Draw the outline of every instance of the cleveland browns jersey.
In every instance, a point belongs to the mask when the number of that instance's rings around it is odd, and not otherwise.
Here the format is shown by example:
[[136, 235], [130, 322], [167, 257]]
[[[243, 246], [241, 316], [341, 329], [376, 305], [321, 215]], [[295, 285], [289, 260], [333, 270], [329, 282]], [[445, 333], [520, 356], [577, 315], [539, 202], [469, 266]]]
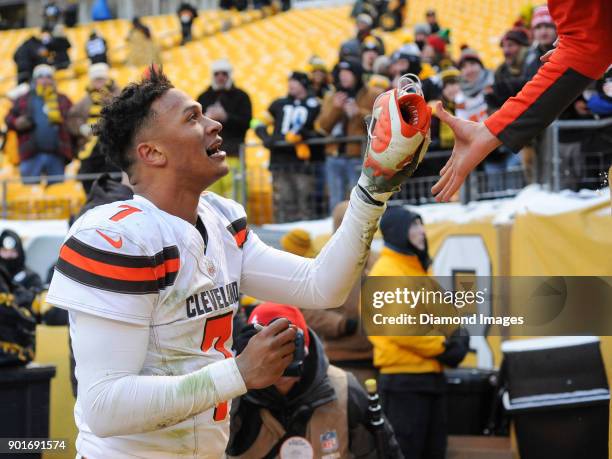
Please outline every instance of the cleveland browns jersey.
[[[78, 311], [109, 319], [148, 326], [150, 334], [146, 358], [140, 375], [183, 375], [197, 370], [215, 361], [232, 356], [232, 318], [238, 307], [244, 244], [248, 236], [244, 209], [238, 204], [212, 193], [203, 193], [198, 206], [199, 221], [196, 226], [159, 209], [146, 199], [137, 195], [131, 201], [121, 201], [94, 208], [75, 222], [63, 244], [47, 299], [50, 304], [72, 311]], [[104, 438], [95, 436], [84, 421], [80, 404], [77, 398], [75, 416], [79, 432], [77, 447], [82, 456], [99, 457], [221, 457], [227, 444], [229, 425], [229, 403], [221, 403], [214, 408], [171, 426], [147, 433]]]

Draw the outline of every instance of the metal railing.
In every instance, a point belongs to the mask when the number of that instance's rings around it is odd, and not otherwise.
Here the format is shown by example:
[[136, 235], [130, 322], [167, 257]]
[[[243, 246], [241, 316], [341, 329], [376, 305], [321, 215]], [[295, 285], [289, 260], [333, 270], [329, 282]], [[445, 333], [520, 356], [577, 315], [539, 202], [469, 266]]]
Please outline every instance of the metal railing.
[[[50, 192], [53, 185], [74, 180], [81, 182], [86, 181], [94, 181], [104, 173], [93, 173], [91, 174], [70, 174], [33, 177], [16, 177], [3, 179], [0, 183], [0, 188], [2, 208], [0, 214], [2, 219], [21, 219], [28, 220], [56, 218], [68, 218], [77, 214], [84, 203], [86, 198], [85, 193], [65, 194], [66, 190], [59, 193]], [[114, 179], [121, 180], [122, 173], [117, 172], [108, 174]], [[11, 184], [20, 185], [25, 185], [26, 189], [20, 188], [12, 193]]]
[[[253, 148], [262, 148], [262, 143], [250, 143], [241, 145], [238, 163], [232, 169], [228, 196], [240, 202], [249, 209], [250, 218], [260, 223], [294, 221], [298, 219], [315, 219], [328, 217], [330, 213], [324, 161], [314, 162], [295, 161], [287, 163], [262, 164], [259, 168], [246, 168], [246, 150]], [[526, 185], [525, 172], [520, 166], [496, 172], [478, 170], [470, 174], [460, 192], [460, 199], [462, 203], [480, 200], [513, 197]], [[600, 135], [603, 129], [612, 125], [612, 118], [601, 120], [555, 121], [544, 134], [544, 170], [539, 183], [551, 191], [559, 191], [563, 184], [563, 176], [559, 137], [559, 131], [566, 129], [581, 129]], [[438, 172], [450, 155], [450, 150], [438, 151], [429, 151], [413, 177], [409, 179], [392, 199], [406, 204], [417, 205], [435, 202], [430, 190], [439, 178]], [[600, 189], [607, 179], [601, 175], [607, 171], [612, 161], [612, 135], [606, 134], [604, 148], [594, 151], [579, 150], [580, 159], [585, 161], [584, 174], [580, 181], [581, 185]], [[10, 183], [35, 184], [40, 183], [41, 177], [1, 179], [2, 206], [1, 217], [13, 218], [15, 214], [15, 203], [11, 202]], [[333, 144], [360, 143], [363, 149], [366, 138], [359, 136], [337, 138], [333, 137], [309, 139], [306, 143], [312, 147]], [[48, 184], [65, 180], [94, 180], [102, 174], [44, 176], [42, 181]], [[59, 202], [61, 197], [54, 196], [45, 201], [51, 207], [65, 205]], [[285, 181], [285, 191], [276, 193], [275, 179]], [[282, 196], [288, 190], [296, 196], [292, 202]], [[292, 147], [293, 143], [279, 142], [272, 147]], [[22, 206], [27, 198], [25, 194], [20, 197]], [[360, 164], [354, 171], [354, 177], [359, 174]], [[46, 205], [44, 199], [37, 205]], [[113, 177], [121, 177], [116, 172]]]
[[[263, 148], [262, 143], [249, 143], [241, 145], [240, 154], [240, 169], [233, 170], [234, 191], [233, 198], [241, 202], [249, 211], [250, 218], [259, 218], [260, 223], [274, 222], [281, 223], [292, 221], [326, 218], [333, 211], [329, 207], [329, 192], [327, 185], [325, 160], [308, 162], [300, 161], [277, 162], [273, 160], [271, 164], [264, 164], [259, 171], [246, 170], [246, 150], [252, 148]], [[401, 191], [392, 197], [392, 200], [415, 205], [435, 202], [430, 190], [439, 178], [437, 174], [450, 155], [450, 151], [429, 151], [414, 176], [404, 184]], [[331, 144], [342, 144], [359, 143], [363, 152], [367, 138], [360, 136], [326, 137], [308, 139], [305, 143], [310, 146], [325, 146]], [[294, 145], [285, 141], [275, 143], [271, 148], [293, 147]], [[352, 175], [358, 178], [361, 168], [361, 158], [359, 158]], [[348, 193], [355, 183], [347, 183], [345, 191], [348, 199]], [[293, 189], [286, 181], [293, 176]]]
[[[582, 130], [597, 130], [612, 126], [612, 118], [595, 120], [558, 120], [552, 123], [546, 130], [545, 137], [550, 144], [549, 158], [552, 174], [548, 177], [550, 189], [555, 192], [559, 192], [562, 187], [563, 170], [562, 169], [562, 160], [560, 152], [560, 131], [577, 129]], [[610, 166], [610, 162], [612, 159], [612, 149], [609, 148], [598, 151], [582, 151], [585, 148], [581, 148], [581, 159], [585, 161], [585, 166], [589, 159], [594, 159], [600, 163], [594, 167], [585, 167], [586, 182], [594, 184], [595, 186], [604, 185], [602, 177], [592, 177], [590, 181], [587, 173], [590, 171], [598, 174], [603, 170], [607, 171]], [[607, 141], [612, 148], [612, 134], [607, 135], [611, 138]]]

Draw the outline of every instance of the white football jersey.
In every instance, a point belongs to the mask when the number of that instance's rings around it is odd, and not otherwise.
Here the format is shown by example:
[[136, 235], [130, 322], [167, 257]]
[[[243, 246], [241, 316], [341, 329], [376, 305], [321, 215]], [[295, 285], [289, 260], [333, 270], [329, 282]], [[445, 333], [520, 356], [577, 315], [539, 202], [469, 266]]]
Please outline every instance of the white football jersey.
[[[213, 362], [232, 356], [232, 318], [238, 307], [244, 244], [248, 236], [245, 210], [238, 204], [212, 193], [204, 193], [199, 201], [198, 214], [209, 240], [206, 245], [202, 230], [184, 220], [163, 211], [141, 196], [97, 207], [83, 215], [71, 228], [61, 251], [47, 299], [49, 303], [66, 309], [131, 323], [149, 326], [150, 336], [142, 375], [183, 375], [197, 370]], [[222, 457], [227, 443], [229, 427], [229, 401], [177, 424], [148, 433], [102, 438], [95, 436], [83, 420], [78, 398], [74, 416], [79, 430], [77, 448], [81, 454], [95, 458], [145, 457], [150, 458], [191, 457]]]

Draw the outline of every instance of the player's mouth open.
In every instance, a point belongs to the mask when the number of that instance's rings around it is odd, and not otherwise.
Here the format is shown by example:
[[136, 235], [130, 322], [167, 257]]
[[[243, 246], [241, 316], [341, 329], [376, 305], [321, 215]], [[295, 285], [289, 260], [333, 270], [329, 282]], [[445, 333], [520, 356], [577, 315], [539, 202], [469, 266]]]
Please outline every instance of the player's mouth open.
[[212, 158], [215, 158], [225, 156], [225, 152], [221, 150], [221, 148], [223, 140], [219, 138], [209, 146], [206, 150], [207, 155]]

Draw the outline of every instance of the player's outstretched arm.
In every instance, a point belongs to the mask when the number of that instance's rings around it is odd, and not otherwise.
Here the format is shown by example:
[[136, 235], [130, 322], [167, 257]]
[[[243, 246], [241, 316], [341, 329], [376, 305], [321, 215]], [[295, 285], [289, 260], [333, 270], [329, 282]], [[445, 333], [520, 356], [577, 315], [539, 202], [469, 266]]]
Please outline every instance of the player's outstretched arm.
[[453, 130], [455, 139], [453, 151], [447, 163], [440, 172], [441, 177], [432, 189], [432, 193], [436, 196], [436, 200], [440, 202], [449, 200], [460, 187], [465, 180], [468, 174], [496, 148], [502, 143], [493, 135], [483, 122], [476, 122], [460, 119], [450, 114], [443, 109], [442, 105], [439, 101], [436, 105], [435, 115]]
[[371, 242], [378, 225], [378, 221], [385, 209], [385, 203], [415, 169], [423, 157], [429, 143], [430, 110], [421, 95], [415, 92], [399, 93], [390, 91], [379, 96], [374, 106], [375, 125], [370, 126], [371, 141], [367, 151], [358, 185], [352, 190], [349, 207], [339, 228], [315, 259], [307, 259], [274, 249], [261, 242], [254, 234], [250, 236], [244, 246], [244, 250], [241, 289], [246, 294], [265, 300], [288, 304], [307, 309], [323, 309], [340, 306], [344, 302], [367, 260]]
[[153, 431], [176, 424], [213, 407], [220, 402], [229, 400], [245, 393], [248, 388], [266, 387], [279, 378], [293, 356], [295, 332], [286, 321], [276, 321], [259, 333], [245, 349], [243, 355], [237, 359], [232, 358], [216, 362], [189, 374], [177, 376], [151, 376], [142, 374], [150, 331], [148, 326], [131, 324], [103, 318], [80, 312], [74, 312], [73, 347], [77, 366], [78, 392], [83, 418], [93, 433], [100, 437], [126, 435]]
[[[472, 123], [454, 118], [442, 110], [437, 110], [441, 120], [449, 125], [454, 132], [456, 143], [451, 157], [440, 173], [441, 178], [432, 189], [437, 201], [447, 201], [458, 191], [468, 174], [490, 153], [502, 143], [513, 151], [518, 151], [546, 127], [573, 102], [592, 81], [600, 78], [612, 61], [612, 29], [609, 24], [611, 4], [608, 0], [558, 0], [548, 2], [550, 12], [556, 24], [559, 38], [557, 48], [546, 57], [546, 62], [516, 96], [507, 100], [502, 107], [483, 123]], [[589, 11], [581, 15], [580, 11]]]

